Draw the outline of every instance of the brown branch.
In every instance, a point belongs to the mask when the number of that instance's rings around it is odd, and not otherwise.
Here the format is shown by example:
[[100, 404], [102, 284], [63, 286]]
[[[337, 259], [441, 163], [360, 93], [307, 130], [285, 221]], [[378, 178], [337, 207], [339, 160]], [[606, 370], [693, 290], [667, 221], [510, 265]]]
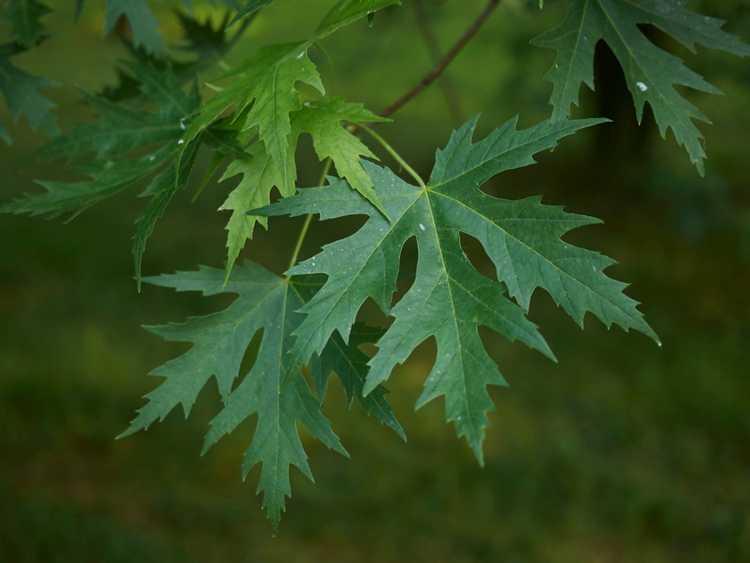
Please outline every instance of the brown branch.
[[447, 68], [466, 46], [481, 28], [485, 22], [498, 6], [501, 0], [489, 0], [487, 5], [474, 21], [459, 38], [453, 46], [431, 70], [422, 78], [418, 84], [383, 110], [380, 114], [386, 117], [391, 116], [407, 104], [442, 75]]
[[[429, 53], [433, 65], [437, 65], [443, 57], [443, 53], [431, 24], [430, 15], [424, 4], [424, 0], [413, 0], [413, 5], [416, 22], [424, 43]], [[440, 89], [446, 102], [449, 111], [454, 121], [459, 124], [462, 120], [459, 97], [453, 84], [447, 73], [436, 84]]]

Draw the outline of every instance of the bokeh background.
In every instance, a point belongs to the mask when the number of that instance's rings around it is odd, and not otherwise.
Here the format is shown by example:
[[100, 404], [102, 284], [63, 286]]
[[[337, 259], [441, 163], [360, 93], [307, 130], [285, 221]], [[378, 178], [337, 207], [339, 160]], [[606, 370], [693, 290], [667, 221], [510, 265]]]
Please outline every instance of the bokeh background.
[[[560, 359], [559, 365], [488, 334], [487, 343], [512, 387], [492, 392], [497, 405], [486, 440], [486, 467], [481, 469], [444, 420], [439, 400], [415, 414], [413, 405], [435, 352], [428, 342], [391, 379], [391, 400], [409, 435], [408, 445], [354, 408], [348, 413], [339, 389], [327, 410], [353, 458], [348, 462], [314, 443], [308, 445], [317, 486], [293, 474], [294, 495], [277, 536], [261, 514], [254, 490], [257, 471], [242, 485], [238, 467], [253, 426], [248, 423], [204, 457], [199, 457], [202, 435], [217, 403], [214, 389], [207, 389], [187, 423], [178, 412], [146, 433], [114, 442], [156, 380], [145, 375], [182, 349], [149, 335], [139, 327], [212, 311], [223, 303], [148, 287], [137, 295], [128, 244], [140, 202], [128, 196], [101, 205], [68, 224], [4, 216], [0, 218], [0, 557], [2, 562], [419, 562], [750, 562], [750, 390], [746, 354], [750, 332], [750, 214], [747, 165], [750, 124], [750, 69], [746, 61], [703, 50], [696, 57], [651, 29], [652, 39], [673, 49], [726, 93], [725, 97], [688, 94], [715, 122], [704, 128], [709, 155], [706, 178], [700, 178], [681, 149], [660, 139], [649, 114], [639, 129], [619, 69], [603, 45], [597, 57], [597, 95], [587, 91], [579, 115], [608, 115], [616, 123], [583, 133], [540, 157], [541, 165], [502, 175], [486, 189], [507, 198], [543, 193], [545, 201], [603, 218], [606, 224], [576, 232], [569, 240], [600, 250], [621, 261], [610, 273], [633, 284], [629, 289], [665, 343], [661, 350], [640, 335], [607, 330], [590, 317], [583, 332], [539, 292], [530, 311]], [[444, 78], [380, 130], [417, 169], [427, 175], [436, 149], [460, 121], [481, 111], [483, 134], [517, 113], [527, 126], [547, 116], [550, 85], [542, 79], [554, 53], [528, 46], [529, 40], [561, 19], [565, 2], [549, 0], [541, 13], [534, 2], [506, 0]], [[445, 50], [481, 8], [484, 0], [422, 0], [422, 19], [412, 1], [335, 36], [316, 55], [330, 92], [381, 109], [414, 84], [431, 64], [430, 32]], [[91, 2], [78, 26], [72, 22], [73, 2], [51, 2], [60, 8], [47, 22], [58, 34], [19, 61], [61, 83], [53, 93], [66, 126], [87, 115], [78, 89], [94, 91], [114, 82], [113, 62], [126, 54], [119, 40], [102, 37], [102, 12]], [[211, 185], [194, 205], [186, 191], [159, 227], [144, 264], [148, 274], [222, 263], [225, 216], [215, 211], [232, 184]], [[228, 62], [238, 60], [258, 46], [305, 37], [332, 0], [279, 1], [259, 17]], [[40, 162], [33, 152], [41, 140], [22, 125], [15, 129], [16, 144], [0, 149], [0, 198], [33, 189], [33, 178], [68, 178], [63, 165]], [[300, 222], [279, 219], [249, 247], [247, 255], [280, 273]], [[750, 6], [744, 1], [692, 2], [698, 10], [730, 20], [727, 27], [750, 41]], [[359, 224], [356, 220], [319, 224], [305, 247], [306, 254]], [[313, 183], [320, 167], [305, 146], [299, 154], [303, 183]], [[166, 2], [160, 12], [165, 35], [178, 42], [180, 29]], [[470, 241], [466, 242], [476, 260], [484, 259]], [[371, 309], [370, 319], [387, 320]]]

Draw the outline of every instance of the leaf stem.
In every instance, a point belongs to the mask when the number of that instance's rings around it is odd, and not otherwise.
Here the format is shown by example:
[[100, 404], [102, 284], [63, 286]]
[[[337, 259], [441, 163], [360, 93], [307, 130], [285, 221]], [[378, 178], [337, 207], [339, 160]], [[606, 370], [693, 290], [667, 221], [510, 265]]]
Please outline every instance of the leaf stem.
[[[420, 81], [419, 83], [384, 109], [380, 114], [384, 117], [389, 117], [413, 100], [444, 73], [447, 68], [473, 38], [499, 5], [502, 0], [488, 0], [488, 4], [448, 51]], [[425, 183], [412, 167], [377, 133], [362, 125], [354, 126], [354, 130], [361, 128], [367, 132], [385, 148], [418, 183], [422, 188], [426, 187]], [[300, 232], [290, 263], [289, 268], [295, 265], [313, 218], [312, 214], [308, 215]], [[322, 184], [331, 166], [331, 162], [329, 158], [324, 166], [319, 184]]]
[[409, 165], [387, 141], [380, 135], [369, 127], [359, 123], [358, 127], [367, 133], [383, 147], [399, 164], [407, 173], [415, 179], [421, 188], [426, 188], [426, 184], [419, 174]]
[[[300, 253], [314, 216], [313, 214], [308, 214], [306, 217], [297, 239], [287, 270], [292, 268], [296, 263]], [[327, 157], [322, 169], [320, 179], [317, 185], [322, 186], [329, 172], [332, 165], [332, 160]]]

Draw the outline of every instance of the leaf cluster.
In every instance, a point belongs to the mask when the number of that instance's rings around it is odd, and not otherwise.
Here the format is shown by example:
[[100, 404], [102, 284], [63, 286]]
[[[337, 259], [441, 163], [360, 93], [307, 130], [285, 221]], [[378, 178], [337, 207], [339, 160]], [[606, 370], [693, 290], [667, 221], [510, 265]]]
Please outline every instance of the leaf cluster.
[[[117, 84], [85, 98], [96, 118], [55, 137], [41, 152], [44, 157], [69, 161], [80, 181], [38, 181], [44, 190], [0, 206], [5, 213], [71, 218], [104, 200], [138, 187], [145, 202], [132, 239], [136, 281], [205, 295], [232, 294], [237, 298], [221, 312], [147, 329], [167, 340], [191, 344], [190, 349], [152, 372], [161, 380], [122, 437], [144, 430], [179, 408], [188, 416], [201, 390], [215, 383], [221, 402], [205, 437], [204, 452], [252, 416], [257, 423], [243, 462], [243, 476], [260, 464], [259, 490], [267, 516], [277, 526], [291, 492], [291, 466], [313, 479], [300, 428], [333, 451], [349, 455], [323, 411], [330, 377], [336, 375], [349, 400], [405, 440], [407, 436], [388, 402], [384, 384], [421, 343], [434, 338], [438, 352], [416, 406], [443, 399], [446, 418], [483, 464], [483, 443], [493, 402], [488, 388], [509, 383], [480, 334], [481, 326], [557, 361], [550, 345], [528, 315], [534, 294], [541, 289], [582, 328], [587, 315], [660, 342], [622, 283], [605, 272], [615, 261], [599, 253], [570, 244], [565, 237], [574, 230], [600, 221], [543, 203], [540, 197], [512, 200], [490, 195], [483, 186], [498, 175], [534, 164], [536, 156], [554, 148], [561, 140], [607, 120], [570, 118], [582, 84], [594, 89], [593, 58], [597, 42], [606, 41], [623, 67], [639, 122], [648, 103], [663, 136], [670, 130], [702, 173], [705, 153], [696, 120], [708, 120], [679, 90], [680, 86], [714, 94], [717, 90], [675, 56], [648, 40], [642, 26], [655, 26], [691, 50], [699, 45], [745, 56], [750, 48], [721, 29], [724, 22], [692, 13], [676, 0], [571, 0], [563, 24], [533, 41], [558, 53], [548, 76], [553, 85], [551, 118], [521, 130], [515, 117], [477, 141], [477, 117], [456, 130], [436, 156], [430, 179], [424, 180], [370, 125], [389, 121], [359, 104], [328, 94], [316, 61], [316, 47], [332, 33], [401, 2], [397, 0], [338, 0], [322, 18], [311, 38], [258, 48], [247, 60], [229, 67], [223, 60], [258, 14], [274, 0], [216, 0], [227, 9], [219, 23], [178, 12], [184, 40], [173, 48], [165, 43], [148, 1], [106, 0], [106, 30], [128, 21], [130, 60], [119, 63]], [[198, 159], [205, 153], [213, 163], [197, 194], [217, 170], [227, 195], [219, 210], [228, 214], [225, 266], [208, 268], [142, 278], [142, 264], [148, 241], [173, 200], [189, 186]], [[3, 13], [13, 32], [12, 41], [0, 47], [0, 86], [13, 116], [54, 134], [53, 104], [40, 93], [51, 84], [14, 66], [9, 58], [44, 41], [43, 18], [50, 10], [39, 0], [8, 1]], [[269, 229], [269, 217], [306, 216], [288, 271], [279, 275], [239, 257], [259, 226]], [[297, 262], [304, 237], [314, 217], [326, 220], [356, 215], [367, 218], [357, 231], [324, 247], [316, 256]], [[302, 137], [307, 136], [324, 169], [319, 185], [299, 190], [297, 156]], [[397, 301], [401, 251], [415, 240], [418, 256], [413, 282]], [[481, 274], [463, 251], [461, 236], [476, 238], [493, 264], [494, 276]], [[362, 325], [359, 311], [369, 299], [391, 319], [385, 328]], [[378, 163], [378, 153], [360, 139], [362, 131], [398, 162], [411, 181]], [[243, 361], [252, 342], [260, 342], [253, 365], [243, 374]], [[365, 345], [378, 350], [366, 355]]]

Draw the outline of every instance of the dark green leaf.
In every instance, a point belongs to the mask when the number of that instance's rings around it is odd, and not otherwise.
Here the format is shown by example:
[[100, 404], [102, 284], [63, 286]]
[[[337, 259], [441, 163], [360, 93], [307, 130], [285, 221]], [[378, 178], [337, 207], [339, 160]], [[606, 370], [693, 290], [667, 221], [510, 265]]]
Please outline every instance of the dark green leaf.
[[45, 36], [45, 31], [41, 19], [51, 11], [48, 6], [37, 0], [8, 0], [7, 5], [4, 9], [4, 15], [11, 25], [15, 39], [19, 43], [27, 48], [37, 45]]
[[[45, 132], [50, 135], [54, 135], [58, 130], [56, 118], [52, 110], [57, 106], [50, 99], [43, 95], [41, 91], [56, 85], [48, 79], [32, 75], [15, 66], [8, 58], [0, 56], [0, 91], [4, 96], [12, 117], [17, 120], [23, 117], [33, 129]], [[6, 132], [3, 137], [8, 143], [11, 139]]]
[[[447, 147], [439, 152], [430, 183], [422, 190], [409, 185], [387, 170], [368, 162], [365, 166], [392, 221], [387, 220], [363, 199], [352, 193], [343, 181], [335, 181], [328, 187], [308, 189], [256, 213], [269, 215], [318, 213], [324, 219], [360, 214], [368, 215], [368, 222], [352, 237], [329, 244], [322, 253], [290, 269], [290, 275], [324, 274], [329, 277], [321, 290], [300, 310], [307, 315], [296, 331], [295, 352], [305, 359], [323, 350], [335, 330], [347, 341], [359, 309], [369, 297], [396, 320], [379, 342], [364, 391], [370, 392], [389, 377], [395, 365], [406, 360], [416, 346], [432, 336], [437, 340], [438, 357], [417, 405], [445, 395], [447, 420], [455, 422], [459, 436], [465, 436], [481, 462], [486, 413], [493, 407], [485, 386], [506, 384], [495, 363], [484, 350], [477, 328], [482, 324], [513, 340], [518, 340], [552, 358], [552, 352], [526, 314], [533, 291], [540, 286], [581, 325], [586, 312], [591, 312], [607, 325], [615, 324], [656, 337], [637, 309], [637, 303], [622, 293], [626, 285], [606, 277], [604, 270], [614, 262], [608, 257], [564, 243], [560, 237], [574, 228], [597, 223], [595, 218], [570, 214], [557, 207], [542, 205], [538, 197], [515, 201], [492, 198], [478, 187], [498, 173], [534, 163], [533, 154], [552, 148], [561, 139], [602, 120], [545, 122], [526, 130], [516, 131], [516, 120], [512, 120], [483, 140], [473, 144], [474, 120], [454, 133]], [[411, 288], [395, 306], [391, 306], [402, 248], [410, 238], [416, 238], [419, 251], [416, 278]], [[496, 267], [499, 284], [476, 271], [462, 250], [459, 233], [463, 232], [479, 240]]]
[[654, 25], [693, 51], [699, 45], [743, 56], [750, 55], [750, 47], [721, 29], [723, 24], [721, 20], [692, 13], [678, 0], [572, 0], [568, 14], [560, 27], [548, 32], [534, 40], [534, 44], [557, 50], [557, 59], [547, 76], [554, 86], [551, 101], [554, 119], [563, 119], [570, 115], [571, 106], [578, 104], [580, 86], [585, 83], [589, 88], [594, 89], [593, 59], [597, 42], [604, 39], [620, 62], [635, 105], [638, 122], [642, 120], [645, 103], [650, 104], [660, 131], [663, 137], [671, 129], [679, 145], [684, 146], [691, 160], [702, 175], [705, 156], [703, 137], [693, 120], [708, 122], [708, 118], [675, 88], [682, 86], [709, 93], [719, 93], [717, 89], [683, 64], [681, 60], [655, 45], [644, 34], [638, 26], [646, 24]]
[[[204, 446], [204, 452], [250, 416], [258, 415], [254, 438], [244, 456], [243, 471], [244, 476], [258, 463], [262, 464], [258, 492], [263, 494], [263, 505], [269, 518], [277, 526], [287, 497], [291, 496], [290, 467], [295, 466], [312, 480], [312, 474], [299, 434], [298, 425], [303, 424], [312, 435], [330, 448], [344, 455], [348, 455], [323, 414], [302, 373], [303, 362], [290, 352], [293, 332], [303, 317], [296, 312], [303, 303], [292, 284], [255, 264], [249, 263], [237, 267], [226, 286], [223, 270], [209, 268], [145, 279], [149, 283], [182, 291], [199, 291], [206, 295], [234, 293], [239, 298], [223, 311], [205, 317], [193, 318], [183, 323], [148, 328], [154, 333], [170, 341], [192, 343], [192, 349], [154, 370], [153, 375], [164, 378], [160, 386], [146, 396], [147, 401], [123, 436], [148, 428], [153, 423], [164, 419], [174, 408], [181, 406], [187, 417], [201, 390], [215, 377], [224, 406], [211, 422]], [[240, 380], [240, 367], [251, 340], [262, 330], [262, 338], [256, 360], [249, 372]]]
[[111, 33], [120, 18], [126, 17], [132, 30], [133, 42], [136, 46], [143, 46], [147, 51], [157, 54], [163, 53], [165, 49], [163, 41], [159, 32], [159, 24], [147, 0], [107, 0], [106, 11], [106, 32]]

